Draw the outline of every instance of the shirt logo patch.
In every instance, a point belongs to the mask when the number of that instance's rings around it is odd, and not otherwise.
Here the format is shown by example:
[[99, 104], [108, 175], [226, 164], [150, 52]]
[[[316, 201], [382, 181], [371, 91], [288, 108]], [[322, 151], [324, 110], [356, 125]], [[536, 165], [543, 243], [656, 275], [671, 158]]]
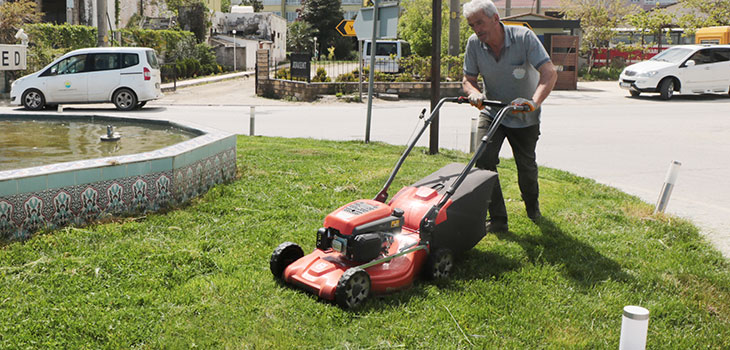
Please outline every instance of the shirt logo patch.
[[517, 79], [523, 79], [526, 73], [526, 70], [523, 68], [519, 67], [514, 69], [512, 75]]

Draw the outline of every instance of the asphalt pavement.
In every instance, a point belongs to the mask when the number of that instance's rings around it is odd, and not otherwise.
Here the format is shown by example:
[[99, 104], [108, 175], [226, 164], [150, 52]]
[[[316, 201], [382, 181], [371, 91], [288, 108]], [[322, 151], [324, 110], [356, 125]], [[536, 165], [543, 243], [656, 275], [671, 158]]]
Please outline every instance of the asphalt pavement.
[[[670, 101], [661, 101], [655, 94], [632, 98], [614, 82], [580, 82], [578, 91], [554, 91], [543, 105], [541, 132], [537, 153], [539, 165], [561, 169], [617, 188], [652, 204], [656, 203], [670, 163], [675, 160], [683, 163], [666, 212], [692, 220], [700, 227], [701, 231], [726, 257], [730, 258], [730, 183], [727, 179], [730, 168], [730, 98], [726, 95], [676, 96]], [[114, 111], [112, 104], [65, 106], [63, 113], [99, 114], [185, 121], [246, 135], [250, 133], [252, 106], [253, 110], [255, 135], [341, 140], [364, 140], [366, 131], [366, 103], [344, 103], [331, 96], [315, 103], [291, 102], [256, 97], [254, 93], [254, 77], [249, 74], [240, 74], [215, 82], [201, 80], [204, 85], [180, 88], [174, 92], [167, 92], [163, 99], [151, 102], [142, 110], [124, 113]], [[418, 114], [431, 103], [424, 100], [386, 101], [374, 99], [369, 140], [404, 145], [419, 123]], [[467, 105], [447, 104], [440, 110], [439, 147], [469, 151], [471, 119], [477, 115], [477, 110]], [[0, 113], [27, 113], [16, 108], [0, 107]], [[418, 143], [422, 146], [430, 144], [427, 132]], [[511, 157], [509, 146], [505, 145], [501, 156]]]

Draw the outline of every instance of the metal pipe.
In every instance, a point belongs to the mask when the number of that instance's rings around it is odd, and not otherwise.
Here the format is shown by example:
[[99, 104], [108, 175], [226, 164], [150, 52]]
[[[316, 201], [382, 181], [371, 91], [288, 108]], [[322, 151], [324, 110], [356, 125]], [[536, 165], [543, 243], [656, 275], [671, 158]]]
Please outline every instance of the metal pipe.
[[681, 162], [677, 161], [672, 161], [668, 170], [663, 186], [661, 190], [655, 207], [654, 214], [658, 212], [664, 212], [669, 201], [672, 191], [677, 179], [678, 175], [679, 167], [681, 166]]
[[249, 134], [250, 136], [254, 136], [255, 134], [255, 106], [250, 106], [250, 111], [249, 130]]

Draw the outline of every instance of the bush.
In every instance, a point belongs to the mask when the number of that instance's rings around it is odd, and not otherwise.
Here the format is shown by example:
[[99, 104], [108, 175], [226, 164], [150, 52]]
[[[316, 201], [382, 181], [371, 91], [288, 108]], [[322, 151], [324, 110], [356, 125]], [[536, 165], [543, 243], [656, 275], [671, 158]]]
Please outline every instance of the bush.
[[[338, 76], [335, 80], [337, 82], [358, 82], [358, 80], [357, 73], [351, 73], [353, 72], [349, 73], [345, 73]], [[357, 70], [354, 71], [357, 72]]]
[[597, 81], [602, 80], [607, 81], [614, 80], [618, 80], [623, 68], [619, 67], [594, 67], [589, 74], [586, 68], [581, 68], [578, 74], [581, 79], [588, 81]]
[[319, 67], [316, 72], [316, 75], [310, 80], [313, 82], [330, 82], [331, 80], [327, 75], [326, 71], [323, 67]]

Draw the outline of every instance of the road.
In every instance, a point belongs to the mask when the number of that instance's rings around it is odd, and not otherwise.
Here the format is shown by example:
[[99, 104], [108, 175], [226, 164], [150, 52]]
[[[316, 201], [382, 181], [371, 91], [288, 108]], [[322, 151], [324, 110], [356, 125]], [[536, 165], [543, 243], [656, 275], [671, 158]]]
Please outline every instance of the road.
[[[678, 179], [666, 212], [693, 220], [707, 237], [726, 257], [730, 258], [730, 183], [727, 179], [730, 169], [730, 100], [727, 95], [701, 96], [676, 96], [672, 101], [661, 101], [654, 95], [631, 98], [613, 82], [579, 83], [579, 91], [555, 91], [544, 103], [540, 139], [537, 152], [539, 164], [568, 171], [620, 189], [650, 203], [655, 203], [671, 161], [676, 160], [682, 163]], [[332, 97], [313, 103], [289, 102], [256, 97], [253, 92], [253, 77], [181, 89], [149, 104], [144, 110], [127, 113], [116, 112], [111, 105], [88, 105], [65, 108], [65, 113], [91, 113], [178, 120], [209, 126], [241, 134], [249, 134], [250, 106], [255, 106], [255, 135], [342, 140], [364, 140], [365, 134], [366, 104], [337, 102]], [[375, 100], [373, 104], [371, 140], [404, 145], [417, 125], [419, 112], [430, 104], [422, 100], [392, 101]], [[477, 111], [469, 106], [450, 104], [443, 107], [440, 114], [440, 147], [464, 150], [469, 149], [471, 119]], [[428, 146], [428, 133], [418, 143], [422, 146]], [[512, 157], [508, 147], [503, 148], [502, 157]], [[0, 114], [14, 109], [0, 107]]]

